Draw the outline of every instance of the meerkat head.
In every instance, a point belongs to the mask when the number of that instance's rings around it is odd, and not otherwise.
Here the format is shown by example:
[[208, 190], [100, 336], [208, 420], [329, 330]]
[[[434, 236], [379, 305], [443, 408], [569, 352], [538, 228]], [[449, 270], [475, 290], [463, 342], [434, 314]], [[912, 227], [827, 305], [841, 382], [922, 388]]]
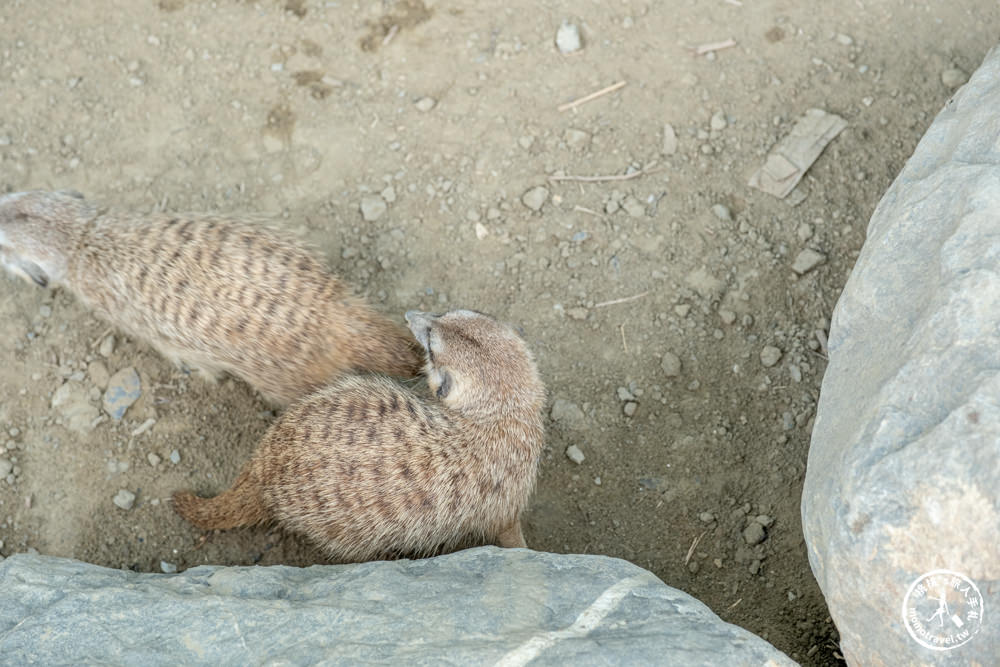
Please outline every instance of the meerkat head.
[[405, 317], [416, 339], [426, 352], [425, 371], [429, 388], [444, 404], [453, 409], [467, 411], [499, 410], [527, 397], [544, 400], [542, 387], [533, 358], [518, 330], [485, 314], [470, 310], [455, 310], [441, 315], [412, 311], [407, 312]]
[[68, 191], [29, 191], [0, 195], [0, 264], [11, 273], [43, 287], [57, 284], [66, 276], [68, 261], [68, 253], [72, 250], [73, 226], [83, 224], [95, 215], [96, 209], [85, 201], [79, 193]]

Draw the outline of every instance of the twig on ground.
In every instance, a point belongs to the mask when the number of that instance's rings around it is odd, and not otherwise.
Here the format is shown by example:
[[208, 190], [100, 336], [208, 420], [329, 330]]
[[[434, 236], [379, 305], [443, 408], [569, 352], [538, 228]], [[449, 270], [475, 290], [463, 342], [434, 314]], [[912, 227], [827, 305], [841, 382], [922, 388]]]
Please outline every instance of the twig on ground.
[[692, 557], [697, 546], [703, 538], [707, 533], [707, 530], [700, 535], [694, 539], [686, 555], [684, 560], [684, 564], [687, 565]]
[[548, 177], [548, 181], [557, 182], [568, 181], [589, 182], [625, 181], [637, 178], [651, 173], [651, 171], [639, 170], [628, 174], [604, 175], [587, 176], [571, 175], [553, 175]]
[[695, 55], [704, 55], [708, 53], [729, 48], [734, 47], [738, 44], [732, 39], [728, 39], [723, 41], [711, 43], [703, 44], [693, 48]]
[[387, 45], [395, 36], [399, 30], [399, 24], [393, 24], [390, 28], [385, 36], [382, 41], [382, 46]]
[[633, 301], [643, 297], [649, 294], [649, 290], [632, 296], [620, 298], [598, 303], [594, 305], [594, 308], [598, 308]]
[[726, 609], [730, 611], [732, 610], [741, 603], [743, 598], [740, 598]]
[[623, 80], [570, 102], [563, 104], [558, 107], [558, 111], [562, 112], [576, 107], [622, 88], [626, 85], [626, 81]]
[[593, 210], [579, 205], [575, 205], [573, 210], [589, 214], [598, 217], [604, 217], [598, 212]]
[[625, 322], [619, 325], [623, 346], [624, 351], [627, 355], [629, 353], [625, 335]]

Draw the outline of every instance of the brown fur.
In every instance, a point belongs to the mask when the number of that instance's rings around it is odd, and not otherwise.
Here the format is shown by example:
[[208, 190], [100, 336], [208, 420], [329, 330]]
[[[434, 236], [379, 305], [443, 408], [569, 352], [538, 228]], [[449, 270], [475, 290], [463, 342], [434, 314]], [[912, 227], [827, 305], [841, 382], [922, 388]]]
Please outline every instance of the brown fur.
[[419, 349], [407, 330], [376, 313], [306, 251], [261, 227], [223, 217], [109, 212], [69, 193], [36, 191], [0, 196], [0, 261], [7, 269], [41, 285], [63, 285], [104, 318], [130, 334], [148, 341], [173, 361], [195, 367], [210, 377], [226, 371], [249, 382], [268, 398], [282, 405], [310, 392], [344, 371], [368, 370], [409, 377], [420, 371]]
[[533, 490], [544, 433], [541, 413], [545, 391], [528, 348], [512, 328], [474, 311], [455, 311], [441, 316], [412, 312], [406, 314], [412, 331], [427, 351], [427, 383], [438, 400], [426, 400], [387, 379], [372, 376], [343, 378], [291, 407], [271, 428], [231, 489], [209, 500], [186, 493], [174, 494], [175, 511], [202, 529], [221, 529], [272, 521], [315, 542], [335, 561], [351, 561], [435, 554], [472, 541], [500, 542], [501, 546], [524, 546], [519, 520]]

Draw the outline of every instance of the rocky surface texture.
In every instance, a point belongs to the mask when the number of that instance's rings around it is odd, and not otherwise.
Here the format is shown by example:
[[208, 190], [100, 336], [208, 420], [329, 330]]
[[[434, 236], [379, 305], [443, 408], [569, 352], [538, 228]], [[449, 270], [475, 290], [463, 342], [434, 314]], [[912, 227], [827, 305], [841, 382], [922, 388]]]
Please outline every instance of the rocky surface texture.
[[874, 213], [863, 250], [835, 310], [829, 339], [830, 361], [824, 380], [809, 456], [802, 508], [810, 561], [839, 630], [845, 657], [855, 665], [952, 664], [995, 664], [1000, 652], [1000, 623], [987, 620], [1000, 609], [1000, 275], [1000, 49], [995, 49], [965, 86], [947, 103]]
[[8, 664], [77, 663], [164, 665], [189, 664], [231, 665], [260, 664], [494, 664], [508, 667], [529, 664], [795, 665], [786, 656], [755, 635], [723, 621], [697, 600], [660, 582], [654, 575], [624, 561], [600, 556], [569, 556], [486, 547], [421, 561], [380, 562], [346, 566], [196, 567], [177, 575], [139, 574], [43, 556], [18, 555], [0, 563], [0, 655]]

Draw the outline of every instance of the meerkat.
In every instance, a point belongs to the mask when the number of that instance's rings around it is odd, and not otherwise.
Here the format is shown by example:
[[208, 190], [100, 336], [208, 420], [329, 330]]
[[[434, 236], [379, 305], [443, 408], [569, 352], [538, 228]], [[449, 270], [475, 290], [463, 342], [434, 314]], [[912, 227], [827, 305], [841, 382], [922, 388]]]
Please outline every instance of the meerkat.
[[132, 336], [145, 340], [174, 362], [195, 369], [212, 380], [225, 371], [248, 382], [272, 402], [283, 406], [323, 385], [342, 372], [367, 370], [403, 377], [418, 375], [422, 364], [420, 349], [406, 328], [376, 313], [307, 251], [262, 227], [226, 217], [119, 212], [97, 207], [76, 193], [31, 191], [0, 195], [0, 262], [8, 271], [40, 286], [63, 286], [100, 316]]
[[333, 561], [351, 562], [407, 556], [428, 556], [472, 543], [495, 543], [505, 547], [525, 547], [519, 519], [533, 491], [544, 434], [542, 411], [546, 394], [532, 355], [522, 337], [510, 326], [476, 311], [458, 310], [441, 315], [409, 311], [406, 320], [425, 353], [427, 385], [434, 398], [422, 399], [412, 391], [380, 376], [344, 377], [291, 407], [270, 429], [229, 490], [209, 500], [183, 491], [173, 494], [173, 508], [201, 530], [226, 529], [272, 522], [310, 539]]

